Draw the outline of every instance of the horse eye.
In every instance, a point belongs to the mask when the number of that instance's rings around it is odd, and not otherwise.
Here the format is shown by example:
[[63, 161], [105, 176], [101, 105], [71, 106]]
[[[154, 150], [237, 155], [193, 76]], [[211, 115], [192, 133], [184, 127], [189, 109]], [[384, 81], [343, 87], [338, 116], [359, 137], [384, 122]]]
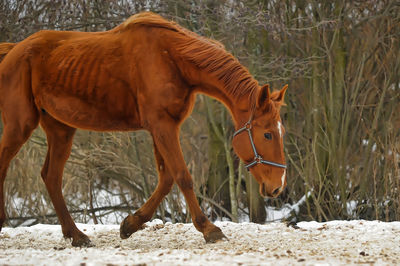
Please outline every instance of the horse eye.
[[270, 133], [264, 133], [264, 137], [268, 140], [271, 140], [272, 138], [272, 134]]

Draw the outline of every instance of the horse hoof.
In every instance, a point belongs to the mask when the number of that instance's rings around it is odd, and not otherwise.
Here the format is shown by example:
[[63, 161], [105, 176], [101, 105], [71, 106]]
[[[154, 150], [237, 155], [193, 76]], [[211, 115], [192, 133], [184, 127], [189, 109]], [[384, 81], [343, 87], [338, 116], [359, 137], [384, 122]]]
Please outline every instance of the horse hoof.
[[77, 247], [93, 247], [95, 246], [85, 234], [85, 237], [81, 237], [77, 239], [73, 239], [72, 244], [71, 242], [72, 246]]
[[125, 239], [129, 238], [132, 234], [132, 233], [126, 231], [126, 228], [125, 230], [121, 224], [120, 231], [120, 237], [121, 239]]
[[129, 220], [131, 216], [132, 215], [129, 215], [123, 220], [120, 226], [120, 235], [121, 239], [125, 239], [129, 238], [132, 233], [129, 229]]
[[215, 229], [207, 234], [208, 235], [204, 235], [204, 237], [206, 241], [206, 243], [214, 243], [226, 240], [228, 240], [228, 239], [223, 233], [220, 228], [216, 227], [216, 229]]
[[140, 220], [138, 216], [132, 215], [128, 215], [123, 221], [120, 226], [120, 235], [121, 239], [126, 239], [130, 237], [133, 233], [141, 229], [143, 229], [142, 223], [140, 223]]
[[1, 218], [0, 221], [0, 231], [1, 233], [4, 223], [5, 219], [3, 218]]

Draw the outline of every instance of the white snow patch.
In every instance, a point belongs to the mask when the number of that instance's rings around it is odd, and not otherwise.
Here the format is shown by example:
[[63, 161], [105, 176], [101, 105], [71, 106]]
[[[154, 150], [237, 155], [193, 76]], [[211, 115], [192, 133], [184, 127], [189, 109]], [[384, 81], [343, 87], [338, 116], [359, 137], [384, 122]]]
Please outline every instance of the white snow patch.
[[96, 246], [92, 248], [73, 248], [69, 241], [63, 240], [60, 225], [37, 225], [30, 227], [4, 228], [0, 234], [0, 264], [15, 265], [115, 265], [135, 265], [139, 264], [154, 265], [306, 265], [345, 265], [364, 264], [393, 265], [400, 264], [400, 222], [386, 222], [357, 220], [351, 221], [333, 221], [324, 223], [312, 222], [299, 222], [296, 229], [279, 222], [268, 223], [263, 225], [251, 223], [215, 222], [230, 240], [207, 245], [201, 234], [190, 224], [180, 224], [164, 223], [160, 220], [152, 220], [144, 229], [133, 234], [130, 238], [122, 241], [119, 237], [119, 225], [97, 225], [77, 224], [78, 228], [88, 235]]
[[[278, 209], [274, 207], [266, 207], [267, 211], [267, 219], [265, 219], [269, 222], [275, 222], [282, 221], [282, 220], [290, 218], [290, 217], [294, 211], [297, 215], [298, 214], [300, 210], [300, 206], [305, 203], [306, 199], [306, 195], [303, 195], [303, 196], [299, 201], [292, 205], [289, 204], [285, 204], [282, 208]], [[308, 198], [311, 194], [311, 192], [308, 192], [307, 194]]]
[[353, 216], [353, 218], [356, 214], [357, 207], [358, 205], [358, 201], [352, 200], [346, 203], [346, 207], [347, 213], [350, 215], [348, 216]]

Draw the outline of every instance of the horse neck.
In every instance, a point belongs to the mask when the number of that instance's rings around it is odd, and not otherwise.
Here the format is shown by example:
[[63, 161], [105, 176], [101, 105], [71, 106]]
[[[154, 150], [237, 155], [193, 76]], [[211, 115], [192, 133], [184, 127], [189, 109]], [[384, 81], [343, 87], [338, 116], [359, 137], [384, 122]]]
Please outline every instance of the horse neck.
[[249, 119], [255, 92], [259, 87], [257, 81], [253, 78], [245, 67], [241, 65], [239, 61], [228, 52], [224, 48], [221, 44], [196, 35], [196, 34], [182, 30], [181, 34], [172, 34], [168, 36], [172, 39], [166, 43], [174, 43], [173, 48], [166, 48], [173, 53], [171, 54], [178, 66], [183, 77], [187, 82], [197, 88], [197, 91], [207, 94], [219, 100], [228, 108], [232, 115], [236, 126], [246, 123]]
[[238, 95], [232, 94], [228, 88], [220, 81], [214, 77], [209, 73], [204, 73], [201, 85], [196, 88], [196, 91], [205, 94], [214, 98], [225, 105], [230, 112], [234, 122], [236, 129], [243, 127], [244, 124], [249, 121], [252, 111], [254, 92], [250, 90]]

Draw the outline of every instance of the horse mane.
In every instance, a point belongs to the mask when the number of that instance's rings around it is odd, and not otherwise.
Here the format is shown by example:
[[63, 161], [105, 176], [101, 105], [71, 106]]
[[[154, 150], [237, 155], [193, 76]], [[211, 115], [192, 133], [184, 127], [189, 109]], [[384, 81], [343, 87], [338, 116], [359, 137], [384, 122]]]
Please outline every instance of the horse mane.
[[127, 19], [121, 24], [112, 30], [113, 31], [121, 31], [132, 28], [134, 26], [138, 25], [142, 25], [154, 27], [165, 28], [174, 31], [179, 32], [179, 30], [180, 26], [174, 22], [170, 21], [169, 21], [158, 15], [154, 13], [150, 12], [142, 12], [137, 14], [133, 15]]
[[225, 50], [223, 46], [217, 44], [205, 38], [199, 38], [193, 33], [190, 35], [184, 36], [177, 47], [177, 49], [183, 57], [191, 62], [200, 69], [202, 69], [218, 78], [223, 84], [228, 93], [237, 98], [250, 93], [250, 97], [255, 97], [255, 92], [257, 91], [258, 85], [257, 81], [254, 79], [246, 68], [240, 64], [238, 60]]
[[251, 108], [254, 108], [256, 93], [258, 86], [258, 82], [253, 78], [249, 72], [236, 58], [226, 51], [224, 47], [220, 42], [203, 37], [178, 25], [176, 22], [169, 21], [158, 15], [150, 12], [143, 12], [132, 16], [115, 29], [119, 31], [137, 25], [147, 25], [145, 26], [164, 28], [179, 33], [174, 46], [182, 58], [189, 61], [199, 68], [206, 71], [219, 79], [223, 84], [227, 92], [235, 98], [238, 98], [249, 93], [249, 99], [252, 104]]

